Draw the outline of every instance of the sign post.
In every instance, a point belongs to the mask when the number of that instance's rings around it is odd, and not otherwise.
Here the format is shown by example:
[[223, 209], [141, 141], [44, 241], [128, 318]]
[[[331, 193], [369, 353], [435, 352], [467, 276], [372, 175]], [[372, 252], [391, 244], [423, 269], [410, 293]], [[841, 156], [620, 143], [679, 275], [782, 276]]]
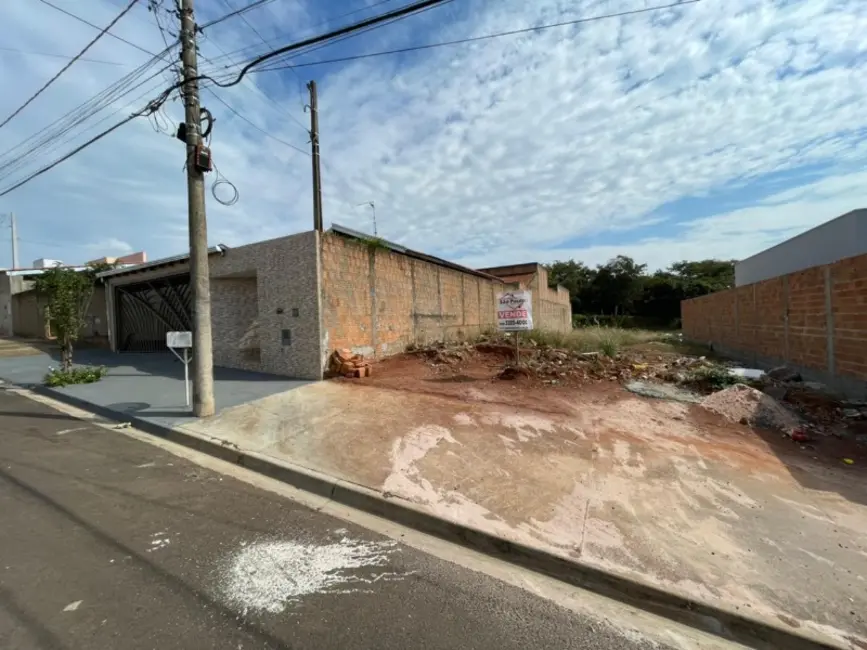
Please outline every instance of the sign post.
[[519, 290], [497, 294], [497, 316], [498, 330], [502, 332], [514, 332], [515, 340], [515, 364], [520, 365], [519, 332], [524, 331], [529, 331], [533, 329], [531, 292], [527, 290]]
[[[191, 390], [189, 378], [189, 364], [192, 358], [190, 354], [192, 347], [192, 332], [188, 331], [177, 331], [175, 332], [167, 332], [166, 337], [166, 345], [172, 352], [184, 365], [184, 375], [186, 406], [191, 407]], [[183, 355], [178, 353], [179, 348], [183, 350]]]

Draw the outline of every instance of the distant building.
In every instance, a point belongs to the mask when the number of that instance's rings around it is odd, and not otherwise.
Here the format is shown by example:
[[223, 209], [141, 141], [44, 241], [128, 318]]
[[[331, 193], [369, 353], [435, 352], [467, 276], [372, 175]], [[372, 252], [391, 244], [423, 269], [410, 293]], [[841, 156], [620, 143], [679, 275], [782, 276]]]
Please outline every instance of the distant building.
[[59, 260], [52, 259], [46, 258], [40, 258], [33, 261], [32, 266], [33, 269], [46, 269], [64, 266], [63, 262]]
[[142, 251], [118, 257], [103, 257], [87, 262], [87, 265], [105, 264], [114, 265], [129, 265], [142, 264], [148, 261], [147, 252]]
[[517, 288], [531, 291], [534, 323], [544, 324], [544, 329], [559, 331], [570, 331], [572, 327], [572, 319], [571, 300], [568, 290], [559, 285], [555, 288], [549, 287], [548, 273], [546, 268], [538, 263], [521, 264], [482, 269], [481, 272], [500, 278], [503, 282], [513, 285]]
[[867, 254], [867, 209], [857, 209], [844, 214], [741, 261], [735, 264], [735, 285], [739, 287], [813, 267], [833, 263], [846, 258]]

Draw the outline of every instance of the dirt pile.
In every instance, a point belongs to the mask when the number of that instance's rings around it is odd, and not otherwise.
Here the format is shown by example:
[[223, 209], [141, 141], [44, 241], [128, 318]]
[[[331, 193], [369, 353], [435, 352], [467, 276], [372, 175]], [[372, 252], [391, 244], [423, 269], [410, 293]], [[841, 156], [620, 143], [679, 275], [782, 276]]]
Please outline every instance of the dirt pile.
[[701, 406], [708, 410], [718, 414], [730, 421], [766, 429], [778, 430], [789, 434], [800, 429], [802, 423], [798, 417], [784, 406], [768, 395], [756, 389], [744, 384], [737, 384], [728, 388], [711, 394], [701, 402]]

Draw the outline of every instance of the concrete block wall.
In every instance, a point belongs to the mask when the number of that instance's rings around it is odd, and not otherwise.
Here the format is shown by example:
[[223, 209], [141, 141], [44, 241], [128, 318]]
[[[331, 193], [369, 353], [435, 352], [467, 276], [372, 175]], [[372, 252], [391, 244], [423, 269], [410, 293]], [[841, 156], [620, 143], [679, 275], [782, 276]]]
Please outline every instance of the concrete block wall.
[[683, 302], [681, 306], [684, 336], [690, 340], [714, 344], [715, 348], [761, 367], [785, 363], [800, 369], [805, 376], [823, 382], [847, 394], [860, 397], [867, 395], [867, 255], [860, 255], [826, 265], [818, 266]]
[[470, 338], [496, 326], [495, 295], [505, 287], [501, 282], [445, 267], [332, 233], [322, 236], [322, 319], [326, 351], [347, 347], [358, 353], [380, 357], [401, 352], [411, 343], [436, 340]]

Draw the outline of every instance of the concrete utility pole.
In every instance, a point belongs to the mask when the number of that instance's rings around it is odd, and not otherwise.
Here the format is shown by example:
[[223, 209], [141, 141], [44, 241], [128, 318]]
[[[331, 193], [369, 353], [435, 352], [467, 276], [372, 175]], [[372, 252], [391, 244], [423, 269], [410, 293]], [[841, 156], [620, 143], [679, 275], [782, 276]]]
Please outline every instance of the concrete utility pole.
[[14, 211], [10, 216], [12, 255], [12, 266], [13, 270], [20, 268], [19, 261], [17, 226], [17, 220]]
[[193, 294], [192, 320], [193, 324], [193, 413], [200, 418], [214, 414], [215, 406], [213, 387], [213, 361], [208, 251], [204, 175], [197, 165], [197, 147], [201, 144], [196, 39], [196, 27], [194, 17], [193, 0], [180, 0], [180, 37], [184, 80], [183, 93], [185, 108], [186, 142], [186, 161], [188, 185], [188, 210], [190, 249], [190, 276]]
[[313, 193], [313, 205], [314, 229], [321, 232], [323, 227], [320, 162], [319, 139], [318, 112], [318, 102], [316, 84], [312, 79], [307, 85], [310, 96], [311, 131], [310, 132], [312, 151]]

